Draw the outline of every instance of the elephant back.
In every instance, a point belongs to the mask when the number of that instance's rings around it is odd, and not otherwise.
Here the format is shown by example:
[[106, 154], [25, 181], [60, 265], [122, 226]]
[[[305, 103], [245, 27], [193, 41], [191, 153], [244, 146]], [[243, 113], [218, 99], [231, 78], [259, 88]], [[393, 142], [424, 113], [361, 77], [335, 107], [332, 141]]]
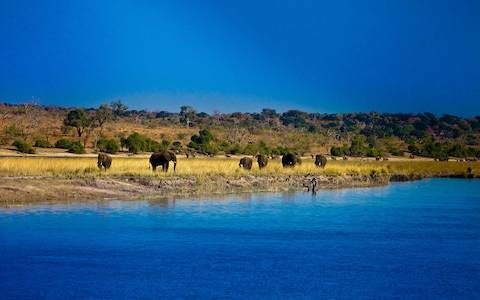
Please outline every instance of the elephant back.
[[321, 155], [319, 154], [315, 156], [315, 165], [323, 168], [326, 166], [327, 162], [327, 158], [323, 155]]

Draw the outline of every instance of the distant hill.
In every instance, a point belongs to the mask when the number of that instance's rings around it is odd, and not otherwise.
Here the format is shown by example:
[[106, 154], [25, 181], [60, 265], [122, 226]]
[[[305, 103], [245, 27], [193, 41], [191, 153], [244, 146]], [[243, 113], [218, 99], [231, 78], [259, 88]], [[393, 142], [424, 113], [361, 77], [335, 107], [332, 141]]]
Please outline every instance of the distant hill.
[[61, 139], [82, 142], [88, 149], [97, 148], [108, 140], [113, 143], [118, 143], [120, 150], [131, 150], [127, 142], [130, 135], [137, 131], [141, 146], [133, 152], [150, 151], [168, 148], [172, 148], [179, 152], [199, 152], [207, 154], [242, 154], [298, 152], [302, 154], [317, 153], [330, 153], [335, 155], [370, 156], [404, 155], [427, 156], [441, 159], [449, 156], [463, 158], [480, 156], [480, 115], [473, 118], [464, 118], [452, 115], [437, 116], [430, 113], [409, 114], [403, 113], [340, 113], [336, 114], [308, 113], [297, 110], [291, 110], [281, 113], [267, 108], [258, 113], [249, 113], [245, 112], [208, 114], [183, 105], [179, 112], [131, 110], [118, 101], [98, 108], [78, 109], [27, 104], [0, 104], [0, 145], [9, 146], [17, 140], [42, 146], [39, 140], [47, 143], [43, 146], [54, 145]]

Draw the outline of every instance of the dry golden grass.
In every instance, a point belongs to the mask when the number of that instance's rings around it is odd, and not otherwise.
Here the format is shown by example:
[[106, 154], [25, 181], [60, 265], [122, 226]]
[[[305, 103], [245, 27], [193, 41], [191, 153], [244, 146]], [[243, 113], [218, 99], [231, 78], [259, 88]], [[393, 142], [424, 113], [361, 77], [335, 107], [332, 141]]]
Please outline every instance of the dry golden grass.
[[480, 176], [480, 162], [441, 162], [412, 160], [398, 161], [362, 161], [358, 160], [338, 161], [328, 161], [325, 169], [317, 168], [311, 159], [305, 159], [302, 164], [293, 168], [282, 168], [280, 160], [270, 160], [268, 165], [265, 169], [259, 170], [256, 162], [251, 172], [238, 168], [238, 159], [230, 158], [211, 158], [179, 159], [175, 173], [171, 163], [169, 173], [164, 173], [159, 170], [153, 173], [150, 168], [148, 158], [144, 157], [114, 157], [111, 169], [106, 172], [100, 171], [96, 165], [96, 158], [81, 157], [63, 158], [31, 157], [10, 157], [8, 158], [0, 158], [0, 176], [41, 176], [64, 177], [68, 178], [97, 176], [101, 177], [110, 176], [193, 176], [201, 177], [214, 175], [223, 176], [239, 176], [251, 173], [258, 176], [272, 176], [285, 174], [298, 175], [314, 174], [321, 175], [344, 175], [371, 174], [373, 170], [378, 174], [389, 174], [416, 175], [421, 177], [438, 176], [453, 176], [467, 173], [467, 169], [471, 168], [474, 175]]

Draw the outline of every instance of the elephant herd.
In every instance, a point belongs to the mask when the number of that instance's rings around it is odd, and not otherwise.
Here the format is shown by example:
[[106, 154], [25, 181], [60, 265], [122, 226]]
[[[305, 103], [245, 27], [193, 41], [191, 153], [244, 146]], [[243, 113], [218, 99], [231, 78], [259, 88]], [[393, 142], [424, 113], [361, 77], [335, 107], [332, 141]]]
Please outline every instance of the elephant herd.
[[[161, 166], [163, 172], [167, 172], [169, 167], [169, 163], [173, 161], [173, 169], [176, 170], [177, 159], [175, 152], [169, 151], [153, 153], [150, 158], [149, 161], [154, 172], [157, 167]], [[283, 167], [293, 167], [302, 163], [301, 158], [294, 154], [285, 154], [282, 158], [282, 163]], [[112, 159], [109, 155], [101, 153], [98, 156], [97, 164], [98, 168], [105, 171], [111, 167]], [[239, 166], [240, 167], [247, 170], [251, 170], [253, 165], [253, 159], [250, 157], [244, 157], [240, 159]], [[268, 164], [269, 157], [265, 155], [255, 155], [259, 168], [261, 169], [265, 168]], [[327, 160], [325, 156], [316, 154], [314, 162], [316, 166], [323, 168], [326, 166]]]
[[[302, 162], [300, 157], [294, 154], [288, 154], [282, 155], [282, 166], [286, 168], [287, 167], [293, 167], [296, 165], [300, 165]], [[249, 157], [244, 157], [240, 159], [239, 166], [247, 170], [251, 170], [253, 163], [253, 159]], [[267, 166], [269, 158], [265, 155], [258, 155], [254, 157], [256, 157], [259, 169], [261, 169]], [[323, 168], [326, 166], [327, 160], [326, 156], [320, 155], [316, 155], [314, 162], [316, 166]]]

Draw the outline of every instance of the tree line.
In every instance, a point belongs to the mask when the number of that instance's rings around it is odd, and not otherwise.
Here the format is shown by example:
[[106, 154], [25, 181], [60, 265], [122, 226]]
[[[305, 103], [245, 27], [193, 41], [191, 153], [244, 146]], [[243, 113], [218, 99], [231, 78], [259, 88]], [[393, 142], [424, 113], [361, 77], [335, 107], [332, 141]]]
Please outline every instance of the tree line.
[[[96, 108], [80, 108], [68, 109], [60, 107], [39, 106], [35, 107], [46, 112], [64, 114], [63, 123], [64, 127], [74, 129], [76, 140], [61, 139], [51, 146], [46, 138], [39, 138], [34, 142], [33, 147], [53, 147], [62, 148], [74, 153], [83, 153], [89, 141], [94, 149], [104, 152], [114, 153], [123, 150], [133, 153], [158, 151], [169, 149], [181, 152], [189, 151], [207, 154], [215, 154], [220, 152], [228, 154], [282, 154], [288, 152], [305, 152], [305, 149], [290, 149], [280, 144], [270, 145], [265, 141], [242, 143], [229, 140], [221, 140], [212, 133], [211, 128], [222, 128], [226, 130], [239, 129], [247, 129], [253, 132], [265, 128], [275, 134], [289, 128], [301, 134], [314, 134], [327, 137], [331, 143], [330, 154], [337, 156], [349, 155], [378, 157], [389, 154], [400, 155], [407, 152], [413, 155], [440, 158], [447, 156], [465, 157], [470, 156], [478, 156], [478, 150], [480, 131], [480, 116], [465, 118], [446, 114], [439, 116], [430, 113], [410, 114], [396, 113], [354, 113], [338, 114], [310, 113], [294, 110], [278, 113], [275, 109], [266, 108], [257, 113], [247, 113], [243, 112], [210, 114], [203, 112], [197, 112], [192, 106], [181, 106], [179, 112], [132, 110], [120, 101], [116, 101], [109, 104], [103, 104]], [[192, 136], [187, 144], [177, 141], [162, 140], [157, 141], [134, 131], [125, 137], [107, 138], [103, 135], [105, 124], [120, 119], [128, 122], [190, 128], [199, 128], [199, 132]], [[5, 120], [5, 110], [14, 113], [24, 113], [24, 106], [4, 104], [0, 106], [0, 114]], [[379, 146], [378, 141], [388, 139], [393, 137], [403, 142], [404, 148], [395, 145]], [[14, 141], [19, 151], [31, 152], [35, 150], [20, 138]], [[26, 136], [13, 125], [3, 129], [5, 136]]]

